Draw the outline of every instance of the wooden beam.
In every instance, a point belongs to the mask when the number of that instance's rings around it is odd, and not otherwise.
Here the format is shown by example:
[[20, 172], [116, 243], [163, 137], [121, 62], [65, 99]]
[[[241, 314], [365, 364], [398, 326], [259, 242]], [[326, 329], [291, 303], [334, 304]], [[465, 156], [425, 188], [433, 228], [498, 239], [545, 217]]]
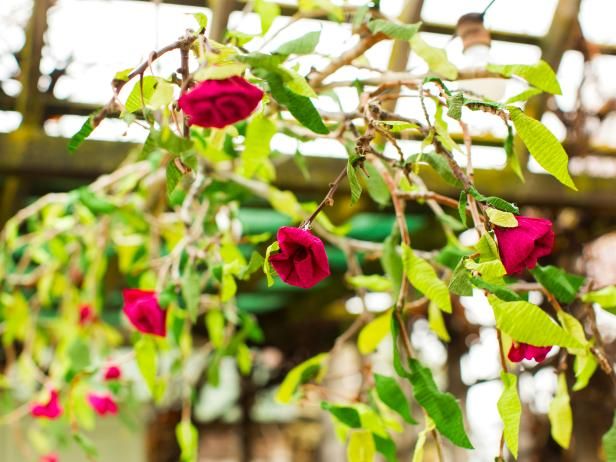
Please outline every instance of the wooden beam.
[[[86, 141], [73, 156], [66, 149], [67, 139], [47, 136], [41, 133], [27, 133], [19, 131], [9, 134], [0, 134], [0, 175], [14, 175], [31, 179], [56, 177], [63, 178], [79, 178], [88, 180], [109, 172], [116, 168], [135, 145], [129, 143], [102, 141]], [[514, 174], [505, 170], [484, 170], [478, 169], [475, 174], [477, 187], [484, 195], [495, 195], [520, 204], [534, 205], [582, 207], [605, 211], [610, 214], [616, 214], [616, 184], [613, 179], [577, 176], [573, 179], [581, 190], [577, 193], [564, 187], [549, 175], [528, 173], [526, 183], [522, 185]], [[292, 156], [287, 156], [277, 166], [278, 173], [276, 187], [317, 195], [324, 193], [329, 187], [333, 172], [338, 172], [346, 161], [341, 159], [314, 157], [306, 159], [312, 178], [307, 182], [293, 161]], [[457, 193], [427, 167], [422, 174], [428, 184], [434, 191], [456, 197]], [[348, 187], [344, 182], [340, 188], [347, 191]]]

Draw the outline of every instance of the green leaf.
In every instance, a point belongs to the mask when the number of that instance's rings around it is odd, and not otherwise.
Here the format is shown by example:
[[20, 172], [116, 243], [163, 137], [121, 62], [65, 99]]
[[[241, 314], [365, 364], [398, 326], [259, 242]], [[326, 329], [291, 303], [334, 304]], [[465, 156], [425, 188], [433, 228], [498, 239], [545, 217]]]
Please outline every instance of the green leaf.
[[506, 286], [498, 283], [491, 283], [484, 280], [480, 278], [474, 276], [470, 278], [472, 283], [475, 287], [485, 290], [495, 295], [502, 300], [511, 302], [512, 301], [519, 301], [523, 299], [514, 291], [510, 289]]
[[80, 432], [76, 432], [72, 434], [74, 440], [77, 444], [84, 452], [87, 456], [88, 459], [93, 460], [98, 458], [98, 451], [95, 445], [92, 440], [82, 433]]
[[440, 309], [448, 313], [452, 311], [450, 296], [447, 286], [437, 275], [433, 267], [426, 261], [416, 255], [411, 248], [402, 243], [402, 259], [405, 272], [410, 283], [430, 300], [435, 302]]
[[363, 165], [368, 174], [365, 178], [366, 188], [371, 198], [377, 203], [384, 206], [389, 205], [391, 198], [389, 190], [384, 180], [374, 165], [368, 162]]
[[558, 140], [542, 123], [528, 116], [518, 108], [513, 106], [507, 106], [512, 121], [520, 137], [527, 147], [529, 151], [540, 165], [563, 184], [577, 191], [577, 189], [568, 171], [568, 158], [567, 154]]
[[468, 190], [472, 196], [479, 201], [484, 202], [489, 205], [499, 210], [512, 213], [517, 214], [519, 213], [519, 209], [515, 204], [507, 202], [505, 200], [495, 196], [485, 196], [480, 193], [473, 187]]
[[187, 310], [193, 322], [196, 320], [198, 313], [200, 301], [201, 287], [200, 289], [201, 277], [198, 273], [193, 271], [189, 267], [184, 273], [182, 277], [181, 284], [182, 295], [186, 304]]
[[468, 197], [466, 191], [462, 190], [460, 194], [458, 205], [458, 213], [462, 224], [466, 227], [467, 225], [467, 212], [466, 214], [467, 209]]
[[276, 17], [280, 16], [281, 12], [279, 5], [271, 1], [265, 0], [255, 0], [254, 7], [254, 11], [259, 15], [261, 23], [261, 31], [262, 35], [267, 33]]
[[513, 104], [511, 103], [526, 101], [532, 97], [542, 93], [542, 90], [534, 87], [529, 87], [529, 88], [518, 94], [506, 100], [505, 104]]
[[[581, 344], [585, 347], [589, 346], [589, 342], [586, 337], [583, 326], [578, 319], [563, 310], [559, 310], [557, 313], [557, 317], [560, 323], [567, 332], [572, 336]], [[573, 354], [579, 353], [582, 354], [587, 353], [588, 349], [578, 350], [573, 349], [569, 352]]]
[[540, 60], [538, 63], [530, 65], [524, 64], [499, 65], [493, 64], [489, 64], [485, 67], [488, 71], [498, 73], [506, 77], [510, 77], [513, 75], [520, 77], [535, 87], [547, 92], [558, 95], [562, 94], [561, 88], [554, 72], [547, 62]]
[[141, 79], [136, 81], [126, 101], [125, 106], [126, 110], [130, 113], [135, 112], [142, 109], [143, 106], [147, 106], [154, 92], [159, 79], [158, 77], [150, 76], [146, 76]]
[[602, 308], [613, 314], [616, 314], [616, 286], [608, 286], [599, 290], [586, 293], [582, 297], [582, 301], [589, 303], [595, 303], [599, 304]]
[[348, 462], [373, 462], [376, 450], [374, 441], [371, 432], [367, 430], [358, 430], [351, 432], [347, 449], [347, 458]]
[[517, 390], [517, 377], [513, 374], [502, 372], [501, 377], [503, 385], [503, 391], [497, 403], [497, 407], [504, 426], [504, 440], [515, 459], [518, 457], [518, 451], [519, 431], [522, 408], [519, 396]]
[[447, 115], [453, 119], [457, 120], [461, 120], [462, 114], [462, 109], [465, 100], [462, 92], [458, 92], [447, 98], [447, 102], [448, 110]]
[[449, 342], [451, 340], [447, 330], [441, 310], [438, 307], [434, 302], [430, 302], [428, 308], [428, 316], [429, 326], [432, 331], [438, 336], [438, 338], [445, 342]]
[[163, 80], [159, 80], [154, 91], [148, 101], [147, 106], [150, 109], [156, 110], [157, 109], [168, 106], [173, 101], [174, 93], [174, 85], [168, 82]]
[[241, 374], [245, 376], [249, 375], [251, 371], [252, 367], [252, 353], [249, 347], [246, 344], [242, 343], [238, 345], [236, 356], [236, 360]]
[[382, 33], [391, 38], [406, 41], [411, 40], [418, 31], [422, 23], [408, 24], [399, 24], [383, 19], [375, 19], [368, 22], [368, 27], [373, 34]]
[[514, 150], [514, 143], [513, 130], [511, 126], [507, 123], [508, 134], [504, 142], [504, 148], [506, 155], [507, 161], [507, 165], [518, 177], [520, 181], [525, 182], [525, 180], [519, 160]]
[[434, 116], [434, 128], [436, 131], [436, 137], [439, 143], [447, 150], [451, 152], [455, 150], [462, 152], [460, 147], [451, 137], [449, 131], [447, 122], [443, 118], [443, 107], [441, 104], [437, 104]]
[[300, 55], [309, 54], [313, 52], [318, 44], [321, 32], [319, 31], [311, 31], [300, 37], [285, 43], [278, 47], [274, 53], [285, 55], [297, 54]]
[[373, 352], [381, 341], [386, 337], [389, 332], [392, 314], [392, 310], [391, 309], [371, 321], [363, 327], [358, 336], [357, 342], [358, 348], [361, 354], [366, 355]]
[[183, 173], [179, 169], [175, 161], [170, 159], [166, 166], [166, 186], [167, 196], [170, 198], [172, 194], [175, 190], [183, 175]]
[[472, 296], [473, 291], [473, 287], [471, 283], [471, 276], [469, 272], [465, 267], [464, 260], [461, 260], [454, 270], [448, 286], [449, 290], [453, 293], [457, 295], [464, 296]]
[[433, 47], [428, 44], [421, 38], [420, 34], [415, 34], [411, 40], [411, 47], [413, 51], [425, 61], [432, 72], [449, 80], [456, 80], [458, 73], [457, 69], [448, 59], [445, 50]]
[[278, 241], [275, 241], [267, 247], [266, 251], [266, 255], [263, 264], [263, 270], [266, 276], [267, 280], [268, 287], [270, 287], [274, 284], [274, 280], [272, 274], [273, 273], [269, 259], [272, 252], [277, 252], [280, 248]]
[[362, 428], [361, 420], [359, 412], [353, 407], [349, 406], [336, 405], [323, 401], [321, 404], [321, 408], [328, 411], [330, 413], [340, 422], [351, 428]]
[[404, 393], [397, 381], [393, 378], [374, 373], [374, 377], [377, 394], [382, 402], [401, 416], [408, 424], [417, 424], [417, 423], [411, 414], [409, 404]]
[[379, 292], [388, 291], [392, 289], [392, 284], [391, 280], [381, 275], [374, 274], [372, 275], [363, 275], [353, 276], [347, 277], [347, 281], [354, 287], [361, 288], [365, 288], [371, 291]]
[[358, 201], [361, 195], [362, 191], [362, 187], [353, 164], [350, 159], [347, 164], [347, 175], [351, 192], [351, 203], [354, 204]]
[[518, 227], [518, 222], [516, 218], [513, 214], [509, 212], [505, 212], [494, 208], [489, 207], [485, 210], [491, 223], [498, 226], [502, 227], [506, 227], [513, 228]]
[[610, 429], [603, 435], [602, 440], [603, 448], [605, 452], [607, 462], [616, 462], [616, 415], [615, 413], [613, 423]]
[[386, 275], [392, 282], [394, 290], [394, 299], [398, 294], [401, 286], [403, 269], [402, 265], [402, 261], [397, 251], [397, 247], [400, 239], [397, 227], [394, 227], [391, 235], [385, 239], [383, 247], [383, 252], [381, 256], [381, 263]]
[[572, 413], [570, 405], [570, 400], [567, 387], [566, 377], [564, 373], [560, 373], [558, 378], [556, 394], [553, 399], [549, 407], [548, 414], [551, 427], [551, 436], [563, 449], [568, 449], [571, 437], [573, 424], [572, 417]]
[[263, 116], [256, 116], [248, 124], [246, 129], [245, 148], [241, 156], [243, 168], [242, 174], [246, 177], [250, 178], [258, 174], [267, 180], [273, 179], [274, 169], [269, 160], [271, 139], [276, 132], [276, 126], [274, 122]]
[[272, 96], [281, 105], [286, 106], [289, 111], [301, 124], [317, 134], [328, 134], [329, 130], [323, 122], [322, 118], [309, 97], [299, 95], [285, 87], [282, 77], [278, 73], [268, 72], [265, 77], [269, 85]]
[[530, 271], [537, 281], [558, 299], [561, 303], [570, 303], [574, 301], [579, 290], [585, 281], [584, 277], [568, 273], [561, 269], [551, 265], [545, 266], [538, 265]]
[[223, 312], [219, 309], [212, 309], [207, 311], [205, 318], [206, 325], [210, 341], [215, 348], [220, 348], [224, 346], [225, 336], [225, 321]]
[[313, 88], [311, 87], [305, 77], [301, 75], [297, 72], [295, 70], [289, 69], [283, 67], [279, 67], [279, 71], [283, 78], [284, 84], [285, 82], [285, 87], [294, 93], [298, 94], [298, 95], [310, 98], [313, 97], [317, 97], [317, 95]]
[[329, 356], [328, 353], [321, 353], [301, 363], [289, 371], [276, 393], [275, 397], [276, 401], [283, 404], [287, 404], [291, 402], [299, 386], [304, 383], [316, 378], [317, 380], [325, 374], [326, 362]]
[[491, 294], [488, 299], [493, 308], [496, 320], [496, 327], [511, 336], [515, 341], [522, 342], [537, 346], [545, 346], [556, 345], [568, 348], [584, 348], [580, 342], [561, 327], [539, 307], [525, 301], [505, 302]]
[[200, 31], [203, 31], [207, 29], [208, 22], [208, 18], [206, 14], [199, 12], [197, 13], [193, 13], [192, 15], [195, 20], [197, 23], [200, 29]]
[[190, 421], [182, 421], [176, 425], [176, 438], [181, 451], [180, 462], [196, 462], [198, 458], [198, 445], [199, 437], [197, 429]]
[[125, 82], [129, 80], [130, 75], [133, 70], [133, 68], [128, 68], [117, 72], [114, 76], [114, 80], [123, 81]]
[[136, 361], [141, 374], [152, 396], [156, 398], [158, 396], [157, 371], [157, 364], [158, 362], [155, 345], [152, 339], [143, 335], [134, 345]]
[[246, 267], [243, 268], [238, 275], [239, 279], [245, 280], [249, 279], [251, 275], [257, 271], [258, 269], [263, 267], [264, 262], [264, 258], [257, 252], [253, 251], [250, 259]]
[[241, 75], [246, 70], [247, 64], [234, 62], [235, 63], [228, 63], [217, 65], [210, 65], [195, 72], [194, 78], [196, 81], [209, 80], [219, 80], [226, 79], [233, 76]]
[[454, 396], [449, 393], [444, 393], [438, 390], [430, 369], [424, 366], [416, 359], [410, 357], [409, 364], [411, 373], [409, 378], [413, 387], [414, 395], [418, 403], [422, 406], [433, 421], [438, 431], [452, 442], [458, 446], [469, 449], [474, 449], [464, 429], [462, 412], [459, 405]]
[[70, 139], [67, 148], [70, 153], [75, 153], [78, 148], [87, 137], [93, 132], [94, 128], [92, 116], [89, 116], [80, 128]]
[[374, 441], [377, 452], [383, 455], [383, 456], [387, 462], [398, 462], [396, 445], [392, 439], [388, 437], [386, 438], [378, 436], [380, 435], [373, 434]]
[[598, 365], [598, 363], [594, 355], [587, 351], [586, 354], [579, 354], [575, 356], [574, 365], [574, 372], [576, 379], [576, 381], [572, 388], [573, 391], [577, 391], [581, 390], [587, 386], [590, 379], [594, 373]]
[[114, 203], [95, 193], [87, 187], [80, 187], [77, 191], [79, 201], [95, 215], [100, 215], [109, 214], [119, 209]]
[[410, 156], [407, 161], [412, 163], [421, 162], [427, 162], [445, 181], [453, 186], [461, 188], [462, 184], [454, 175], [446, 159], [442, 156], [434, 152], [425, 152], [427, 153], [415, 154]]

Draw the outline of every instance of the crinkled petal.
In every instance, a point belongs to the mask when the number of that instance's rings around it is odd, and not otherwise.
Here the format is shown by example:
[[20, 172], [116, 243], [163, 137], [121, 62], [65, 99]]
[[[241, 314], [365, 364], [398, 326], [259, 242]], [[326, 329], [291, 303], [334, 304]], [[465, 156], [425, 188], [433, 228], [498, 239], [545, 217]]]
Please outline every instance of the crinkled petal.
[[518, 226], [514, 228], [506, 228], [495, 226], [494, 229], [498, 244], [500, 256], [507, 273], [511, 275], [519, 273], [526, 268], [533, 268], [536, 264], [538, 259], [551, 253], [554, 241], [554, 234], [552, 230], [552, 223], [546, 219], [517, 216]]

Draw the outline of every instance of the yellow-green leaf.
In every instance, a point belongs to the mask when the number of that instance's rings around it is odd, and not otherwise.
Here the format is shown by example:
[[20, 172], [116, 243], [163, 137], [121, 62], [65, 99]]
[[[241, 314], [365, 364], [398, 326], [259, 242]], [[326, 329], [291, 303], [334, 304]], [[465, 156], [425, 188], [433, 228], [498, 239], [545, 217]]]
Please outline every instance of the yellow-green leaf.
[[318, 381], [325, 373], [325, 365], [328, 358], [328, 353], [321, 353], [303, 362], [292, 369], [287, 375], [280, 386], [275, 396], [277, 402], [285, 404], [291, 402], [296, 391], [300, 385], [314, 379]]
[[432, 331], [438, 336], [438, 338], [446, 342], [450, 342], [450, 337], [447, 330], [443, 317], [442, 312], [435, 303], [431, 301], [428, 308], [428, 316], [429, 326]]
[[363, 275], [353, 276], [347, 277], [347, 281], [354, 287], [359, 288], [364, 288], [373, 291], [380, 292], [387, 291], [391, 290], [393, 286], [391, 280], [381, 275], [373, 274], [371, 275]]
[[541, 60], [533, 65], [523, 64], [516, 64], [504, 65], [488, 64], [485, 68], [489, 71], [499, 73], [507, 78], [513, 75], [519, 76], [533, 86], [550, 93], [558, 95], [562, 94], [561, 87], [553, 70], [547, 62]]
[[350, 462], [373, 462], [375, 454], [375, 446], [371, 432], [367, 430], [355, 430], [351, 432], [347, 449], [347, 460]]
[[389, 333], [392, 311], [391, 309], [385, 313], [377, 317], [363, 327], [359, 334], [357, 343], [360, 353], [365, 355], [374, 351], [378, 345]]
[[518, 222], [516, 218], [511, 212], [506, 212], [490, 207], [486, 209], [486, 213], [491, 223], [501, 227], [505, 227], [514, 228], [518, 226]]
[[540, 165], [563, 184], [576, 191], [577, 189], [568, 171], [568, 156], [558, 139], [540, 122], [526, 115], [523, 111], [516, 107], [512, 106], [507, 106], [510, 115], [518, 134], [528, 149], [531, 154]]
[[445, 50], [440, 48], [433, 47], [425, 42], [421, 37], [420, 34], [414, 34], [410, 41], [411, 43], [412, 50], [424, 60], [428, 65], [430, 71], [449, 80], [453, 80], [457, 78], [458, 72], [457, 68], [449, 61]]
[[420, 291], [430, 300], [436, 303], [438, 308], [448, 313], [452, 311], [449, 291], [447, 286], [437, 275], [433, 267], [426, 261], [416, 255], [411, 248], [402, 243], [402, 259], [405, 272], [409, 281], [416, 289]]
[[504, 436], [505, 442], [513, 456], [517, 459], [518, 451], [519, 431], [522, 407], [517, 390], [517, 377], [513, 374], [502, 372], [501, 377], [503, 385], [503, 391], [498, 401], [497, 406], [500, 415], [504, 425]]
[[553, 439], [563, 448], [568, 449], [571, 437], [573, 424], [572, 417], [572, 413], [570, 405], [570, 400], [567, 387], [566, 377], [564, 373], [560, 373], [558, 378], [556, 394], [549, 407], [548, 414], [551, 427], [551, 434]]
[[279, 250], [280, 248], [278, 241], [275, 241], [267, 247], [266, 251], [266, 255], [263, 264], [263, 270], [266, 276], [267, 280], [268, 287], [270, 287], [274, 284], [274, 280], [272, 274], [272, 270], [271, 265], [269, 260], [271, 253]]
[[268, 181], [273, 179], [274, 170], [269, 161], [271, 139], [276, 132], [276, 126], [274, 122], [263, 116], [256, 116], [248, 124], [246, 131], [245, 148], [241, 156], [243, 168], [243, 176], [250, 178], [257, 174]]

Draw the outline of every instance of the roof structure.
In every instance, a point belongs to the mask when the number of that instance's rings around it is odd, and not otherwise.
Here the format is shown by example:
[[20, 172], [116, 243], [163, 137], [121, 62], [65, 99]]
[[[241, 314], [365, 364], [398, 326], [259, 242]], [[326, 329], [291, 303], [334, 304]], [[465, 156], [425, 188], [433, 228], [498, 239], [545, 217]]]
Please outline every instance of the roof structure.
[[[78, 129], [86, 116], [107, 101], [113, 74], [146, 58], [149, 50], [173, 40], [192, 24], [190, 13], [201, 11], [210, 17], [209, 37], [220, 40], [229, 28], [247, 33], [258, 32], [259, 23], [251, 2], [228, 0], [176, 0], [172, 2], [131, 0], [6, 0], [0, 8], [0, 26], [7, 32], [0, 44], [0, 170], [3, 219], [20, 205], [28, 194], [44, 193], [44, 184], [71, 177], [84, 180], [109, 171], [119, 164], [133, 143], [145, 139], [146, 132], [133, 125], [127, 132], [123, 121], [106, 120], [73, 157], [66, 150], [66, 138]], [[473, 133], [478, 155], [477, 181], [485, 193], [497, 195], [525, 204], [586, 206], [616, 213], [616, 203], [613, 199], [613, 177], [616, 173], [616, 136], [612, 133], [616, 119], [616, 87], [605, 75], [616, 66], [616, 39], [606, 18], [615, 7], [609, 0], [526, 0], [514, 2], [496, 1], [485, 21], [493, 36], [492, 59], [498, 63], [533, 62], [541, 58], [558, 70], [565, 96], [533, 98], [525, 108], [528, 114], [541, 119], [561, 138], [572, 160], [570, 167], [581, 192], [566, 191], [551, 178], [539, 172], [531, 159], [526, 168], [527, 183], [522, 189], [515, 175], [503, 170], [502, 132], [478, 119]], [[466, 12], [481, 10], [487, 2], [478, 0], [381, 0], [381, 13], [407, 23], [421, 21], [426, 40], [445, 46], [453, 61], [462, 59], [460, 39], [452, 39], [457, 18]], [[354, 40], [348, 24], [339, 24], [318, 13], [307, 19], [298, 20], [297, 2], [280, 2], [281, 12], [265, 40], [271, 45], [295, 28], [282, 28], [292, 20], [298, 29], [321, 28], [324, 39], [316, 51], [327, 56], [342, 52]], [[291, 162], [280, 161], [279, 187], [325, 191], [331, 174], [343, 160], [336, 158], [335, 146], [328, 152], [328, 145], [304, 143], [303, 153], [319, 152], [322, 157], [309, 159], [313, 179], [308, 185]], [[354, 69], [342, 69], [332, 76], [333, 85], [360, 72], [368, 77], [373, 70], [401, 72], [418, 67], [408, 43], [387, 41], [366, 54], [367, 62]], [[366, 2], [349, 0], [341, 3], [348, 13]], [[162, 69], [174, 70], [172, 61], [160, 60]], [[28, 178], [32, 176], [39, 177], [34, 192]], [[438, 191], [447, 192], [447, 187], [434, 179]], [[319, 66], [319, 60], [301, 65]], [[281, 151], [285, 151], [284, 140], [279, 140]]]

